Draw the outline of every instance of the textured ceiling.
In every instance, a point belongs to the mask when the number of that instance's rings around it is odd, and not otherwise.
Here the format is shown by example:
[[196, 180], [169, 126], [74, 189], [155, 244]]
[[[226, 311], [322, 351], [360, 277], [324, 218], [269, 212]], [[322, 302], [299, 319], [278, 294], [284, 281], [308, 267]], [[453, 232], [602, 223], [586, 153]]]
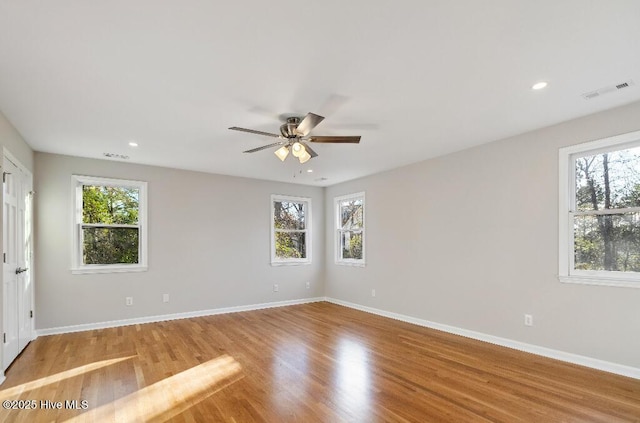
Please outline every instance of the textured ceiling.
[[[0, 109], [35, 150], [103, 159], [103, 153], [124, 154], [132, 162], [257, 178], [325, 186], [477, 145], [640, 100], [640, 1], [526, 0], [452, 1], [346, 1], [296, 2], [282, 0], [237, 2], [145, 0], [108, 1], [64, 0], [40, 1], [0, 0]], [[290, 158], [282, 164], [270, 150], [245, 155], [241, 151], [273, 142], [270, 138], [227, 130], [232, 125], [277, 133], [282, 114], [323, 114], [327, 119], [314, 130], [313, 135], [363, 135], [360, 145], [313, 144], [319, 156], [302, 165]], [[581, 94], [632, 79], [637, 85], [587, 101]], [[530, 86], [541, 79], [550, 82], [546, 90], [532, 91]], [[127, 145], [132, 139], [140, 144], [136, 149]]]

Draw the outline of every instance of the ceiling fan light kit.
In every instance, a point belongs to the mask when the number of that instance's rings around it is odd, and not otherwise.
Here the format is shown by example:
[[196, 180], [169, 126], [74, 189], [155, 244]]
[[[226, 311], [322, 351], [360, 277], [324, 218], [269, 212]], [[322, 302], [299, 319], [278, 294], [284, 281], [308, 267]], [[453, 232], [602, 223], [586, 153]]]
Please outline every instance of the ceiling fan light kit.
[[306, 151], [301, 143], [297, 142], [294, 142], [291, 148], [293, 156], [297, 158], [300, 158]]
[[309, 142], [328, 143], [359, 143], [361, 136], [318, 136], [310, 137], [309, 134], [318, 124], [324, 120], [324, 117], [309, 112], [301, 121], [301, 117], [288, 117], [286, 123], [280, 126], [280, 135], [272, 133], [237, 127], [231, 127], [228, 129], [260, 135], [278, 138], [283, 141], [244, 151], [244, 153], [251, 153], [277, 146], [281, 146], [275, 151], [275, 155], [282, 161], [286, 159], [291, 151], [293, 156], [297, 158], [301, 164], [305, 163], [314, 157], [319, 155], [305, 143]]
[[[293, 156], [297, 158], [301, 164], [305, 163], [312, 158], [311, 154], [306, 150], [304, 145], [296, 142], [292, 146], [291, 148]], [[273, 153], [282, 161], [286, 159], [289, 153], [289, 145], [284, 145]]]
[[306, 163], [310, 158], [311, 160], [311, 156], [307, 151], [303, 151], [305, 152], [299, 157], [298, 158], [300, 163], [302, 164]]
[[289, 154], [289, 150], [288, 146], [283, 146], [276, 150], [274, 154], [282, 161], [284, 161], [287, 157]]

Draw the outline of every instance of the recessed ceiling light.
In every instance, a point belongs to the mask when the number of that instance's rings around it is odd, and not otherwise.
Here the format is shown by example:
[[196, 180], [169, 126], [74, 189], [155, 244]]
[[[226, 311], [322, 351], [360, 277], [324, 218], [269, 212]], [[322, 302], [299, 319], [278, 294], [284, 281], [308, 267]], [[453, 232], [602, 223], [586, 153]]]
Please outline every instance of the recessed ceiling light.
[[534, 90], [539, 90], [544, 88], [547, 87], [548, 83], [544, 81], [542, 81], [535, 84], [530, 88]]
[[307, 173], [312, 173], [313, 171], [313, 169], [307, 169]]
[[138, 143], [134, 141], [130, 141], [129, 144], [129, 146], [134, 147], [138, 147]]

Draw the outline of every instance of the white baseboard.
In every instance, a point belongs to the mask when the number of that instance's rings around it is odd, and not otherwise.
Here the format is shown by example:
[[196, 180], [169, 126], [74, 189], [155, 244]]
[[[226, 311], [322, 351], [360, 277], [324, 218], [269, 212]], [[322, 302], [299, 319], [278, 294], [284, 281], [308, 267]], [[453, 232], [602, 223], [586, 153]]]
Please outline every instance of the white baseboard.
[[197, 317], [239, 312], [249, 311], [308, 303], [324, 301], [325, 297], [312, 298], [265, 303], [204, 310], [163, 315], [158, 315], [136, 318], [93, 323], [50, 328], [37, 330], [37, 336], [43, 336], [84, 331], [133, 325]]
[[325, 300], [332, 303], [393, 319], [402, 321], [485, 342], [542, 356], [620, 375], [637, 379], [640, 379], [640, 368], [633, 367], [601, 360], [566, 352], [512, 340], [456, 327], [433, 322], [396, 313], [386, 311], [357, 304], [332, 298], [326, 296]]

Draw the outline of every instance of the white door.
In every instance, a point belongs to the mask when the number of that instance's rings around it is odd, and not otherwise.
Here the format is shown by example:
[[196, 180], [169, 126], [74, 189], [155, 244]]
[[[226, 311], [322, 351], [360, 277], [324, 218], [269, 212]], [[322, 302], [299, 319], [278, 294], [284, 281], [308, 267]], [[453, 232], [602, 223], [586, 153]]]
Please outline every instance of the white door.
[[31, 250], [32, 233], [31, 228], [31, 175], [21, 169], [5, 155], [3, 163], [3, 337], [3, 370], [6, 369], [32, 338], [33, 325], [32, 320], [32, 310], [33, 290], [30, 267], [32, 255]]

